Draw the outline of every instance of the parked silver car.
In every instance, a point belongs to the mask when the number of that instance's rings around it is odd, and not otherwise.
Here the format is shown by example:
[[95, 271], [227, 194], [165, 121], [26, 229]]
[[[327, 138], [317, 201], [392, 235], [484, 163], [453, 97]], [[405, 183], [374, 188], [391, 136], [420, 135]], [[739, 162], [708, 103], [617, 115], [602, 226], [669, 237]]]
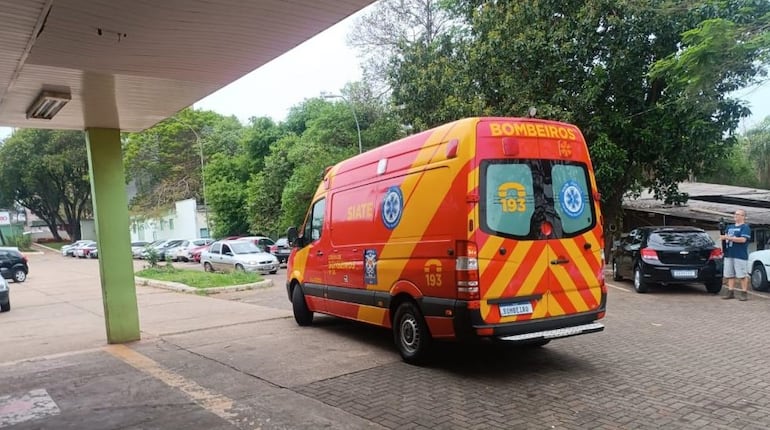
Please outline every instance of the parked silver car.
[[274, 255], [263, 251], [251, 241], [243, 240], [227, 240], [214, 242], [206, 251], [201, 252], [201, 263], [206, 271], [244, 271], [275, 274], [278, 270], [279, 264], [278, 260]]
[[79, 240], [70, 244], [62, 246], [60, 250], [63, 257], [64, 256], [70, 256], [70, 257], [74, 256], [74, 252], [76, 248], [83, 245], [94, 241], [90, 240]]

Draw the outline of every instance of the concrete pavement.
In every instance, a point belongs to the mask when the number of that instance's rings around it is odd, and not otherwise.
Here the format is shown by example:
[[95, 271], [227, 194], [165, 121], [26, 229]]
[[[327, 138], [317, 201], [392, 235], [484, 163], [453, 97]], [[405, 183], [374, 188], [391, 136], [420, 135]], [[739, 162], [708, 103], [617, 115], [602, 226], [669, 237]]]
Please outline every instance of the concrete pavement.
[[[327, 337], [300, 330], [287, 310], [217, 299], [147, 287], [137, 287], [142, 340], [126, 345], [106, 345], [97, 261], [64, 258], [54, 253], [29, 256], [31, 272], [26, 283], [11, 285], [12, 312], [0, 314], [4, 336], [0, 357], [0, 427], [65, 429], [166, 428], [380, 428], [356, 416], [293, 392], [290, 387], [340, 374], [326, 366], [326, 359], [350, 364], [349, 370], [382, 364], [382, 353], [351, 340], [346, 343], [332, 342]], [[308, 358], [302, 351], [308, 344], [333, 352]], [[398, 361], [396, 354], [386, 353], [387, 360]], [[34, 403], [56, 407], [32, 408]]]

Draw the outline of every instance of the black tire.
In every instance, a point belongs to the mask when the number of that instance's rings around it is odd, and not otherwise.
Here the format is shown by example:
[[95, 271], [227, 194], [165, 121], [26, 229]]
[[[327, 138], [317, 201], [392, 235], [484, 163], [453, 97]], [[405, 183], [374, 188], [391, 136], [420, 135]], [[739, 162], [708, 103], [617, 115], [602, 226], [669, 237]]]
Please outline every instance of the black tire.
[[641, 270], [641, 265], [636, 265], [634, 269], [634, 275], [633, 282], [634, 290], [638, 293], [645, 293], [649, 290], [649, 286], [648, 282], [644, 281]]
[[27, 275], [25, 271], [21, 269], [15, 269], [13, 273], [13, 281], [17, 283], [21, 283], [25, 281], [27, 277]]
[[204, 265], [204, 271], [207, 272], [214, 272], [213, 266], [208, 262], [205, 262]]
[[757, 263], [753, 267], [751, 273], [750, 281], [752, 289], [765, 292], [769, 290], [767, 275], [766, 271], [762, 264]]
[[244, 267], [240, 264], [236, 264], [234, 270], [237, 272], [243, 272], [245, 271]]
[[298, 285], [294, 287], [292, 294], [292, 307], [295, 320], [299, 326], [308, 326], [312, 324], [313, 318], [313, 312], [308, 309], [304, 294], [300, 286]]
[[720, 292], [722, 287], [722, 283], [720, 279], [716, 281], [712, 281], [705, 283], [705, 286], [708, 293], [712, 294], [716, 294]]
[[278, 270], [274, 270], [269, 272], [271, 274], [275, 274], [279, 271]]
[[614, 281], [620, 281], [624, 278], [620, 275], [618, 266], [616, 261], [614, 259], [612, 262], [612, 276]]
[[401, 356], [404, 361], [411, 364], [420, 364], [424, 363], [428, 360], [432, 343], [432, 338], [427, 325], [420, 311], [414, 302], [408, 301], [399, 305], [396, 311], [392, 326], [395, 342]]
[[6, 304], [2, 305], [0, 305], [0, 312], [7, 312], [11, 310], [11, 306], [10, 301]]

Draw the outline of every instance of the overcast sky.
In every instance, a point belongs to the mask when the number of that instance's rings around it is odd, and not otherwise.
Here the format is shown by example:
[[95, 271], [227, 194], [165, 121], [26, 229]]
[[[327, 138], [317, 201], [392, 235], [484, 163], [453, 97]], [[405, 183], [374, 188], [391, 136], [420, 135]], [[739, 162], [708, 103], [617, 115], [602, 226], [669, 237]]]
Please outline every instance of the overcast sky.
[[[194, 104], [194, 108], [211, 110], [226, 115], [235, 115], [245, 124], [250, 117], [268, 116], [277, 121], [283, 121], [289, 108], [300, 103], [305, 99], [319, 96], [321, 92], [338, 93], [346, 83], [359, 80], [362, 75], [355, 52], [346, 45], [345, 38], [357, 14], [328, 29], [314, 38], [258, 69]], [[759, 122], [770, 114], [770, 80], [760, 87], [741, 90], [736, 95], [747, 100], [753, 113], [752, 117], [744, 121], [741, 132]], [[11, 133], [9, 129], [0, 128], [0, 139]]]

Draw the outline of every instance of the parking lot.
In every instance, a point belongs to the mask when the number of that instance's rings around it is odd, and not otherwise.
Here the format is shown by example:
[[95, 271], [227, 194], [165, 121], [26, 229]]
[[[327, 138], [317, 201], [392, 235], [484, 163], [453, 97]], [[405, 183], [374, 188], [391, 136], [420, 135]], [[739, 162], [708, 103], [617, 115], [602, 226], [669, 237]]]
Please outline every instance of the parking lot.
[[388, 331], [317, 315], [314, 326], [300, 329], [294, 322], [283, 284], [284, 268], [274, 277], [274, 287], [205, 297], [143, 287], [137, 289], [143, 340], [127, 345], [105, 346], [97, 262], [47, 254], [30, 256], [31, 273], [25, 284], [11, 284], [13, 311], [0, 315], [5, 335], [0, 355], [0, 428], [28, 429], [209, 428], [225, 429], [370, 428], [413, 429], [673, 429], [770, 429], [770, 336], [767, 332], [770, 315], [770, 295], [751, 293], [749, 301], [723, 300], [706, 293], [702, 286], [678, 286], [636, 295], [628, 283], [610, 282], [605, 332], [554, 341], [540, 349], [513, 347], [506, 344], [442, 345], [434, 364], [421, 368], [401, 363]]

